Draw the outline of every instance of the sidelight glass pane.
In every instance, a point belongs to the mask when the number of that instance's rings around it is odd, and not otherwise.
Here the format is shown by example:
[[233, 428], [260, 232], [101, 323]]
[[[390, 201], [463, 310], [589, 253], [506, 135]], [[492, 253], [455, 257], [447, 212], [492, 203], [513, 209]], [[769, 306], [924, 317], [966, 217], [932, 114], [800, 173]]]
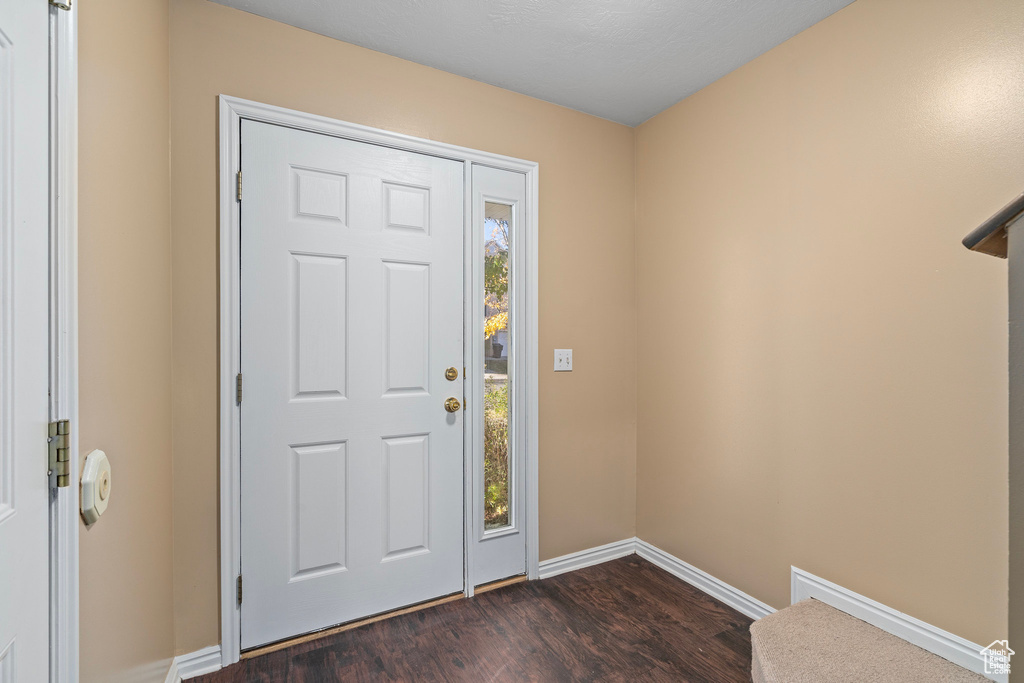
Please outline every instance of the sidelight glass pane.
[[511, 291], [509, 287], [509, 243], [513, 222], [512, 206], [486, 201], [485, 208], [484, 286], [485, 290], [484, 371], [485, 384], [484, 407], [484, 529], [489, 530], [509, 526], [511, 518], [511, 470], [509, 435], [511, 413], [509, 360], [511, 347], [509, 304]]

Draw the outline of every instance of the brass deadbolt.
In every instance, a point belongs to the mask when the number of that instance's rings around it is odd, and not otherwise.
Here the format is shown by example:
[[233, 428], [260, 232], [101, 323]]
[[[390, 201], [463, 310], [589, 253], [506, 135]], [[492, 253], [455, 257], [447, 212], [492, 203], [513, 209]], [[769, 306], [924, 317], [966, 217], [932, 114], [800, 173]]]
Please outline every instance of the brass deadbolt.
[[450, 381], [456, 380], [458, 376], [458, 372], [457, 368], [453, 367], [448, 367], [445, 372], [445, 378]]
[[444, 404], [446, 411], [453, 413], [457, 412], [461, 406], [460, 402], [457, 398], [453, 397], [449, 397]]

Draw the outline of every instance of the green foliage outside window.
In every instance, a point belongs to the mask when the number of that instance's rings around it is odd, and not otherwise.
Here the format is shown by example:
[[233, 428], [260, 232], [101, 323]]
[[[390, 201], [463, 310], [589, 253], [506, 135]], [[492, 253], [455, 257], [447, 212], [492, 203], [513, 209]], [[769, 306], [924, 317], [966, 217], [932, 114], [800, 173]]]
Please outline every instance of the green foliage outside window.
[[484, 405], [484, 429], [485, 457], [484, 461], [485, 505], [485, 528], [494, 528], [509, 525], [509, 499], [508, 416], [509, 394], [507, 382], [488, 389], [485, 394]]

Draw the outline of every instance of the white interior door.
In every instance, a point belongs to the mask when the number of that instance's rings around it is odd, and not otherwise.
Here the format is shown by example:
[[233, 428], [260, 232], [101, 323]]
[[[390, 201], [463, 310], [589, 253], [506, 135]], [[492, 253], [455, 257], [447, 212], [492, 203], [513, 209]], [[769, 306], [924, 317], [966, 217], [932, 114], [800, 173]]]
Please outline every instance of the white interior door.
[[39, 682], [48, 679], [48, 479], [47, 475], [48, 365], [48, 5], [44, 2], [0, 2], [0, 552], [0, 681]]
[[[244, 649], [459, 591], [463, 586], [463, 411], [447, 412], [446, 398], [463, 399], [463, 163], [251, 121], [241, 122], [243, 193], [241, 203], [241, 569], [242, 573], [241, 644]], [[458, 379], [446, 379], [448, 367], [457, 368]]]

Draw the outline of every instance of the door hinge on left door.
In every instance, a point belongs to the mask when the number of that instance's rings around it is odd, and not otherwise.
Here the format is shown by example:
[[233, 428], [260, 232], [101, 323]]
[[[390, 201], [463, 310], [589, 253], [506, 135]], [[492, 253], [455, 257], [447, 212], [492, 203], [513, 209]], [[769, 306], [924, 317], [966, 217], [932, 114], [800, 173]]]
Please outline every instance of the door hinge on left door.
[[237, 580], [237, 604], [240, 605], [242, 604], [242, 575], [238, 575]]
[[66, 10], [71, 10], [71, 6], [72, 0], [65, 0], [62, 2], [58, 0], [49, 0], [49, 4], [59, 9]]
[[56, 474], [55, 486], [59, 488], [69, 486], [69, 471], [70, 465], [69, 461], [70, 445], [70, 424], [68, 420], [59, 420], [48, 423], [48, 474]]
[[243, 393], [243, 380], [242, 373], [238, 373], [236, 377], [236, 403], [241, 405]]
[[242, 200], [242, 172], [243, 171], [239, 170], [236, 175], [237, 183], [237, 200], [240, 201]]

